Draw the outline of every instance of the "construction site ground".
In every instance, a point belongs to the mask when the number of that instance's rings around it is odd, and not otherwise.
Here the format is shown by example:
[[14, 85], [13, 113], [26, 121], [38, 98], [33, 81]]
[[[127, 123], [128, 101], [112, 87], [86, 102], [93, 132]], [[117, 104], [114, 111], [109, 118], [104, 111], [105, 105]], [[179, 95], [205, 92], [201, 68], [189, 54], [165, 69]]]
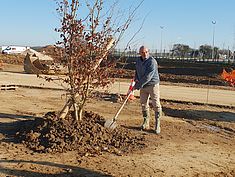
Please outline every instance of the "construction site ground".
[[[23, 74], [22, 65], [4, 64], [0, 77], [1, 84], [16, 84], [16, 90], [0, 90], [0, 176], [25, 176], [29, 177], [40, 176], [140, 176], [219, 176], [235, 176], [235, 92], [234, 88], [227, 86], [216, 86], [181, 83], [162, 82], [161, 89], [161, 94], [163, 110], [161, 134], [157, 135], [153, 133], [154, 124], [153, 115], [153, 111], [151, 111], [151, 129], [148, 131], [140, 131], [139, 127], [142, 122], [142, 118], [139, 101], [138, 97], [133, 101], [127, 103], [118, 118], [118, 125], [133, 132], [138, 135], [145, 137], [145, 142], [147, 146], [143, 149], [137, 150], [127, 154], [120, 153], [116, 154], [105, 152], [100, 155], [94, 156], [79, 156], [77, 151], [71, 151], [64, 153], [38, 153], [31, 150], [20, 143], [16, 143], [12, 140], [16, 126], [15, 122], [42, 116], [49, 111], [57, 111], [61, 109], [65, 103], [66, 97], [65, 93], [58, 84], [52, 83], [47, 85], [41, 81], [36, 82], [36, 76]], [[89, 99], [85, 109], [99, 114], [108, 119], [112, 118], [120, 106], [121, 102], [116, 102], [109, 97], [103, 97], [103, 99], [97, 98]], [[119, 93], [123, 94], [127, 91], [129, 82], [124, 80], [117, 79], [117, 82], [109, 89], [109, 93]], [[29, 77], [33, 80], [26, 84]], [[138, 92], [134, 93], [138, 96]]]

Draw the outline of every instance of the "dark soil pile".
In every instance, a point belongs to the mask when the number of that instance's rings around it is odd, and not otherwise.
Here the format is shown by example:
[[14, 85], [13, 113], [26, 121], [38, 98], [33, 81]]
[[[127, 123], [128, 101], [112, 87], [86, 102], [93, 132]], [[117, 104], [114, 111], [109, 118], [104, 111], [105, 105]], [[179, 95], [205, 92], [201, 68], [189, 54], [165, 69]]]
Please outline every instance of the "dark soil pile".
[[206, 63], [196, 63], [184, 62], [176, 61], [172, 62], [168, 61], [164, 61], [160, 60], [159, 62], [160, 66], [159, 68], [160, 78], [162, 81], [166, 81], [176, 83], [190, 83], [195, 84], [210, 85], [227, 86], [226, 82], [221, 78], [221, 74], [223, 70], [223, 68], [228, 68], [231, 66], [225, 66], [225, 64], [211, 64], [204, 62]]
[[229, 84], [224, 81], [219, 75], [211, 77], [204, 76], [200, 76], [184, 75], [176, 75], [164, 73], [160, 73], [160, 80], [163, 81], [175, 83], [188, 83], [195, 84], [210, 85], [225, 86], [229, 86]]
[[78, 152], [81, 156], [94, 155], [100, 155], [103, 151], [119, 154], [128, 153], [138, 149], [144, 148], [145, 146], [144, 140], [145, 140], [144, 136], [138, 134], [138, 136], [124, 128], [118, 127], [113, 130], [106, 128], [103, 125], [105, 121], [102, 117], [94, 113], [85, 111], [84, 114], [83, 120], [78, 122], [73, 120], [71, 112], [65, 119], [61, 119], [57, 118], [55, 112], [50, 112], [45, 115], [44, 118], [37, 118], [34, 120], [29, 120], [21, 122], [22, 125], [20, 125], [21, 129], [16, 133], [16, 139], [24, 144], [33, 151], [45, 153], [64, 152], [74, 150], [78, 150]]

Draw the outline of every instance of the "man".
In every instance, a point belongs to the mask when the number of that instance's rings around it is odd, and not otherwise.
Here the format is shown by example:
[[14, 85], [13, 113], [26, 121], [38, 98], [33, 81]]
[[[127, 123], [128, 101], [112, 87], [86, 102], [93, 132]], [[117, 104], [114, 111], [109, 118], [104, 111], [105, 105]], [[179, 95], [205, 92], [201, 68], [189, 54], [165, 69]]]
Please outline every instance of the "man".
[[134, 87], [134, 89], [140, 90], [140, 101], [142, 109], [143, 119], [143, 124], [142, 124], [140, 129], [145, 130], [149, 129], [149, 121], [150, 117], [149, 108], [149, 97], [151, 97], [153, 108], [155, 112], [155, 132], [156, 134], [160, 134], [160, 119], [162, 108], [161, 109], [160, 98], [159, 84], [160, 82], [158, 70], [158, 65], [156, 61], [153, 57], [149, 56], [149, 52], [147, 48], [145, 46], [141, 46], [139, 50], [139, 53], [141, 57], [136, 61], [136, 68], [135, 79], [136, 83]]

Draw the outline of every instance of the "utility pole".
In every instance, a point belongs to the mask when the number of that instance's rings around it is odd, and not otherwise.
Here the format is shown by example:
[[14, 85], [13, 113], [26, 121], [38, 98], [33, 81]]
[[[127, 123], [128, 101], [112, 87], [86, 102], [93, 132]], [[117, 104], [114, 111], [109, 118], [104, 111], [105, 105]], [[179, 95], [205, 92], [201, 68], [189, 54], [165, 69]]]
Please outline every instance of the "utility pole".
[[232, 50], [235, 51], [235, 26], [234, 24], [233, 35], [233, 43]]
[[162, 56], [162, 42], [163, 30], [164, 26], [160, 26], [161, 30], [161, 39], [160, 43], [161, 41], [160, 46], [160, 56]]
[[233, 39], [233, 46], [232, 51], [233, 61], [235, 64], [235, 24], [234, 26]]
[[215, 60], [214, 55], [214, 51], [215, 53], [214, 48], [214, 39], [215, 31], [215, 27], [216, 21], [212, 21], [213, 27], [213, 31], [212, 44], [212, 61], [214, 61]]

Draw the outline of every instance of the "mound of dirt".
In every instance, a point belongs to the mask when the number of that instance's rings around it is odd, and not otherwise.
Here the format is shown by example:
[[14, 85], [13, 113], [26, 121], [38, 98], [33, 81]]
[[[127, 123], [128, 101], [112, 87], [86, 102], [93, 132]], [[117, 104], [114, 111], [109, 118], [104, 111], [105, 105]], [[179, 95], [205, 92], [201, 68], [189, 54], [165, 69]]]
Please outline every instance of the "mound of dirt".
[[44, 118], [37, 118], [34, 120], [29, 120], [21, 122], [20, 129], [16, 134], [16, 139], [25, 144], [29, 148], [34, 151], [42, 153], [46, 153], [65, 152], [74, 150], [78, 150], [78, 153], [82, 156], [92, 156], [99, 155], [106, 151], [107, 152], [114, 153], [119, 155], [132, 152], [132, 151], [143, 148], [146, 146], [144, 142], [145, 139], [144, 136], [138, 136], [131, 132], [126, 129], [119, 127], [113, 130], [106, 128], [103, 125], [105, 121], [102, 117], [97, 114], [90, 112], [85, 111], [82, 121], [74, 121], [72, 112], [64, 119], [60, 119], [57, 117], [55, 112], [50, 112], [45, 115]]
[[53, 45], [47, 45], [47, 46], [40, 48], [38, 51], [51, 57], [56, 60], [61, 58], [60, 54], [64, 53], [63, 52], [63, 49], [59, 47], [57, 47]]
[[201, 76], [183, 75], [177, 75], [165, 73], [160, 73], [160, 80], [163, 81], [175, 83], [189, 83], [194, 84], [211, 85], [224, 86], [228, 86], [228, 84], [218, 75], [212, 76], [214, 77]]
[[3, 64], [3, 63], [0, 59], [0, 70], [2, 70]]
[[10, 64], [15, 64], [22, 65], [24, 60], [25, 55], [24, 57], [24, 55], [16, 54], [10, 54], [12, 55], [6, 54], [0, 54], [0, 62]]

